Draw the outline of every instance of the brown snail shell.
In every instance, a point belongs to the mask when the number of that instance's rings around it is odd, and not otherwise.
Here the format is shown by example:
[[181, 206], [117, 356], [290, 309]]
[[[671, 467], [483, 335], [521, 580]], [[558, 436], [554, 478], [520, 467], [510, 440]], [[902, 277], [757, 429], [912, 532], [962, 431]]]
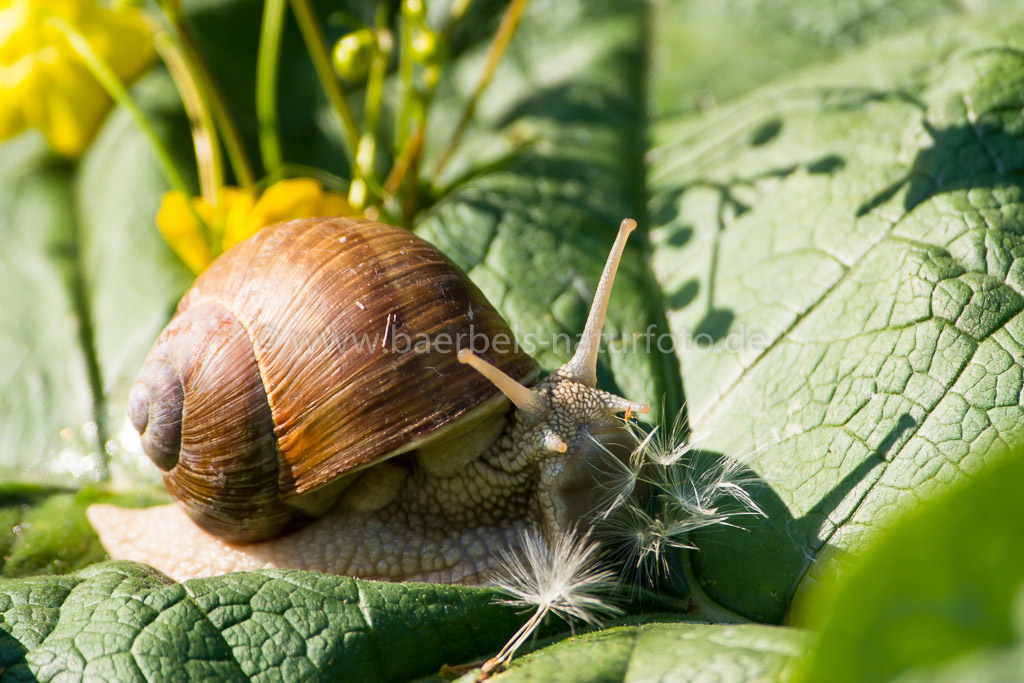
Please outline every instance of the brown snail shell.
[[[129, 396], [129, 417], [142, 436], [143, 448], [162, 471], [166, 488], [199, 526], [229, 541], [250, 541], [274, 537], [331, 508], [338, 481], [363, 468], [436, 439], [463, 419], [507, 409], [507, 401], [489, 380], [456, 360], [455, 343], [469, 344], [476, 334], [486, 359], [517, 380], [529, 383], [538, 374], [535, 361], [516, 347], [511, 330], [465, 273], [434, 247], [404, 229], [353, 218], [309, 218], [271, 226], [225, 253], [204, 272], [182, 299], [174, 317], [153, 346]], [[451, 345], [412, 348], [418, 340], [451, 340]]]

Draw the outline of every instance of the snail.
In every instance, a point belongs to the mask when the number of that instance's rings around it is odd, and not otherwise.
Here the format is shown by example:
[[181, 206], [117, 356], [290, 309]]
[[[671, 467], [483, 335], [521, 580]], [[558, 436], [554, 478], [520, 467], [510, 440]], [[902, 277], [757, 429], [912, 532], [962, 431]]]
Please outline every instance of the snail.
[[575, 527], [596, 500], [585, 464], [601, 450], [625, 444], [622, 413], [647, 412], [647, 407], [596, 388], [596, 365], [601, 332], [615, 273], [634, 221], [622, 220], [574, 357], [539, 382], [537, 363], [516, 346], [511, 330], [467, 275], [432, 245], [403, 229], [362, 219], [336, 217], [301, 219], [269, 227], [223, 254], [194, 283], [150, 351], [129, 396], [128, 415], [175, 504], [137, 511], [94, 504], [87, 514], [111, 557], [144, 561], [177, 579], [259, 567], [291, 566], [377, 579], [475, 583], [490, 569], [499, 548], [512, 544], [524, 528], [538, 525], [549, 539]]

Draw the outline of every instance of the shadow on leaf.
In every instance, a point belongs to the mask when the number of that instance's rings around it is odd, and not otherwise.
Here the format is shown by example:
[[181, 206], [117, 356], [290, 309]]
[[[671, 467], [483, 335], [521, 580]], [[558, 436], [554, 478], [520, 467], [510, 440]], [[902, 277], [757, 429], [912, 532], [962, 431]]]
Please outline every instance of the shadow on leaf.
[[4, 681], [33, 682], [38, 681], [37, 677], [32, 673], [25, 661], [28, 651], [27, 647], [5, 630], [0, 627], [0, 676]]
[[802, 516], [794, 518], [788, 506], [768, 483], [749, 470], [743, 473], [743, 479], [761, 483], [750, 488], [751, 496], [767, 516], [743, 518], [736, 527], [695, 533], [692, 541], [700, 550], [691, 554], [693, 570], [703, 589], [712, 599], [730, 609], [762, 623], [783, 623], [798, 586], [817, 557], [829, 544], [828, 535], [821, 537], [825, 525], [875, 469], [886, 462], [888, 451], [918, 424], [909, 414], [903, 414], [877, 450], [870, 453], [830, 489]]
[[695, 300], [699, 292], [699, 282], [695, 279], [689, 279], [676, 290], [667, 295], [666, 302], [670, 310], [675, 310], [683, 308]]
[[855, 215], [859, 218], [886, 204], [904, 190], [902, 207], [908, 213], [917, 206], [935, 196], [955, 189], [974, 188], [993, 188], [1000, 176], [1019, 170], [1024, 164], [1024, 141], [1008, 132], [1002, 127], [990, 122], [978, 122], [972, 125], [959, 125], [946, 128], [937, 128], [925, 121], [923, 125], [933, 143], [918, 152], [909, 170], [905, 175], [873, 195], [858, 207]]
[[705, 338], [710, 338], [711, 343], [717, 342], [727, 335], [735, 318], [735, 314], [731, 309], [713, 308], [704, 317], [693, 330], [694, 337], [700, 341], [705, 341]]

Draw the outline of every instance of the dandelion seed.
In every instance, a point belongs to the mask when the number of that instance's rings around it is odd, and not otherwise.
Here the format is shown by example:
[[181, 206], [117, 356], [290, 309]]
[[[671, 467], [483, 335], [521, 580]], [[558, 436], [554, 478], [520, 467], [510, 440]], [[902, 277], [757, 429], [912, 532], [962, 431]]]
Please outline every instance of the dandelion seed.
[[613, 584], [614, 572], [598, 565], [599, 545], [589, 539], [589, 534], [579, 535], [575, 530], [560, 537], [550, 549], [537, 529], [531, 529], [521, 535], [519, 552], [503, 551], [500, 566], [494, 577], [494, 584], [513, 597], [503, 604], [538, 607], [552, 612], [568, 621], [577, 620], [595, 625], [604, 615], [622, 613], [618, 608], [607, 603], [602, 597]]
[[[642, 444], [644, 458], [658, 466], [667, 467], [675, 465], [694, 448], [694, 444], [688, 438], [688, 430], [683, 417], [684, 413], [680, 411], [673, 420], [671, 426], [666, 429], [659, 430], [656, 428], [652, 431], [652, 435], [657, 434], [657, 437]], [[661, 421], [662, 426], [666, 424], [666, 420], [662, 414]]]
[[591, 440], [600, 456], [588, 461], [595, 483], [602, 489], [600, 502], [593, 514], [598, 519], [606, 518], [635, 494], [637, 485], [641, 480], [642, 471], [646, 464], [644, 454], [649, 444], [657, 432], [657, 427], [644, 437], [632, 423], [626, 422], [628, 433], [637, 443], [628, 457], [624, 458], [613, 452], [602, 442], [592, 437]]
[[752, 475], [745, 472], [741, 460], [708, 455], [701, 452], [694, 452], [688, 467], [683, 470], [676, 469], [665, 473], [665, 477], [659, 482], [659, 487], [675, 505], [685, 508], [696, 516], [715, 517], [729, 516], [737, 514], [755, 514], [763, 516], [763, 512], [750, 495], [748, 489], [758, 484], [758, 480]]
[[637, 574], [637, 578], [653, 583], [657, 577], [668, 573], [670, 549], [695, 549], [689, 538], [694, 531], [717, 526], [734, 526], [729, 520], [733, 515], [764, 514], [746, 489], [759, 481], [745, 470], [740, 460], [713, 455], [701, 450], [698, 443], [688, 439], [681, 412], [669, 428], [645, 429], [632, 423], [626, 426], [635, 446], [627, 458], [618, 457], [606, 448], [598, 448], [605, 457], [598, 459], [594, 477], [605, 493], [601, 505], [592, 517], [596, 535], [602, 542], [605, 555]]
[[506, 664], [549, 614], [554, 614], [569, 623], [581, 621], [591, 625], [599, 624], [603, 619], [623, 614], [621, 609], [609, 603], [605, 598], [615, 587], [615, 573], [598, 564], [599, 545], [586, 534], [581, 536], [574, 531], [562, 536], [549, 548], [539, 531], [530, 528], [521, 535], [518, 551], [503, 551], [499, 566], [493, 578], [494, 585], [511, 596], [503, 604], [535, 608], [534, 613], [496, 656], [486, 662], [482, 669], [485, 677]]
[[683, 540], [671, 534], [660, 517], [649, 513], [638, 505], [632, 504], [619, 509], [600, 529], [605, 549], [608, 555], [637, 573], [638, 577], [647, 580], [651, 580], [660, 573], [668, 570], [667, 553], [668, 547], [688, 547]]

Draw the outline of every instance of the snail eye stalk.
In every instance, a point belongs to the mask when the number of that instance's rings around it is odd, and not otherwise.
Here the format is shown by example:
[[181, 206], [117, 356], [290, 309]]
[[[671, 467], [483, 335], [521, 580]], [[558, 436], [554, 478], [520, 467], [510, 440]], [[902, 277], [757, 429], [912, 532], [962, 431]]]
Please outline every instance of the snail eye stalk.
[[548, 401], [544, 396], [527, 388], [499, 369], [478, 356], [468, 349], [463, 349], [458, 352], [457, 358], [460, 363], [469, 365], [489, 380], [521, 411], [528, 422], [534, 423], [539, 422], [548, 408]]
[[615, 276], [629, 235], [636, 227], [636, 221], [632, 219], [624, 219], [620, 225], [617, 237], [608, 258], [596, 291], [587, 321], [575, 354], [572, 359], [563, 366], [562, 373], [571, 379], [591, 387], [597, 386], [596, 368], [601, 336]]

